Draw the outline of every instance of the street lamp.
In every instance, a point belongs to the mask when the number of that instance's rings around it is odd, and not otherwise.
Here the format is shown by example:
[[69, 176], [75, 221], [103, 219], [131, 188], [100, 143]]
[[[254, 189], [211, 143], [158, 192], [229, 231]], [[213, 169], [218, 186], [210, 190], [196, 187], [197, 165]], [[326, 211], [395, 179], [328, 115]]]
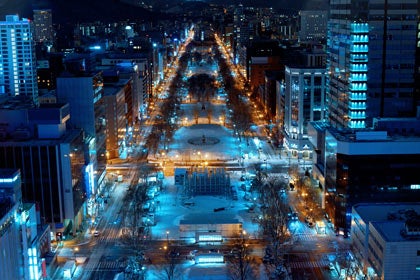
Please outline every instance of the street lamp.
[[76, 264], [77, 263], [77, 259], [78, 255], [77, 254], [79, 250], [79, 249], [80, 248], [76, 247], [74, 249], [74, 256], [76, 260]]
[[307, 202], [307, 199], [308, 193], [304, 192], [301, 194], [303, 198], [303, 202], [306, 206]]
[[169, 231], [166, 231], [166, 236], [167, 242], [169, 245]]

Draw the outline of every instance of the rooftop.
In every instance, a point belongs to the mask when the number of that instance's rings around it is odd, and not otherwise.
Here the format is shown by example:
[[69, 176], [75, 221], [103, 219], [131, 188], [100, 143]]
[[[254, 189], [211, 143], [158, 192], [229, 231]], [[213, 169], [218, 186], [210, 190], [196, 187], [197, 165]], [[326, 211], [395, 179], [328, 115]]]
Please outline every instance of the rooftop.
[[[3, 179], [8, 179], [13, 178], [20, 172], [16, 169], [12, 169], [0, 168], [0, 178]], [[0, 183], [1, 185], [1, 181], [0, 179]]]
[[233, 214], [213, 213], [210, 215], [205, 215], [201, 214], [190, 214], [185, 216], [184, 219], [180, 220], [180, 224], [236, 224], [240, 223], [238, 219], [234, 217], [234, 215]]
[[411, 222], [413, 218], [413, 215], [418, 215], [420, 212], [420, 203], [379, 203], [377, 204], [356, 204], [353, 208], [366, 223], [371, 223], [373, 226], [387, 242], [393, 242], [408, 241], [407, 236], [401, 234], [406, 228], [406, 224]]
[[363, 220], [368, 221], [377, 221], [375, 222], [401, 220], [405, 221], [406, 219], [405, 213], [408, 211], [413, 210], [418, 213], [420, 213], [420, 203], [368, 203], [362, 203], [356, 204], [353, 208], [360, 216]]
[[401, 234], [401, 230], [403, 230], [405, 222], [403, 221], [393, 221], [391, 222], [372, 222], [372, 224], [378, 231], [384, 239], [388, 242], [392, 242], [407, 241]]
[[12, 110], [27, 109], [34, 108], [36, 107], [31, 96], [19, 95], [17, 96], [7, 96], [7, 98], [3, 98], [3, 102], [0, 102], [0, 109], [5, 110]]

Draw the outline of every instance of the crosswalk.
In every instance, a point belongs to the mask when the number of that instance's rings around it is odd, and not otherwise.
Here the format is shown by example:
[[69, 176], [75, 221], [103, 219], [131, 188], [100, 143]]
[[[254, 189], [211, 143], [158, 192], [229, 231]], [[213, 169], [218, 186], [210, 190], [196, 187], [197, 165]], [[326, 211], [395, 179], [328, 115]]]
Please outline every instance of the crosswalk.
[[99, 236], [95, 238], [98, 243], [103, 243], [105, 242], [109, 244], [110, 243], [115, 243], [121, 241], [121, 238], [118, 236]]
[[316, 236], [312, 233], [304, 233], [300, 234], [295, 234], [294, 237], [294, 241], [309, 242], [317, 241], [319, 240], [318, 236]]
[[298, 233], [293, 235], [293, 241], [295, 242], [299, 242], [303, 243], [308, 242], [313, 242], [326, 244], [330, 245], [334, 240], [334, 237], [327, 235], [317, 235], [311, 232], [306, 232], [302, 233]]
[[294, 262], [290, 262], [289, 265], [292, 269], [303, 269], [310, 268], [323, 267], [327, 267], [329, 264], [329, 262], [325, 260], [320, 260], [318, 261], [304, 261]]
[[124, 269], [127, 265], [127, 261], [121, 261], [123, 262], [115, 261], [100, 261], [98, 264], [90, 262], [85, 265], [84, 270], [92, 271], [97, 270], [117, 270]]

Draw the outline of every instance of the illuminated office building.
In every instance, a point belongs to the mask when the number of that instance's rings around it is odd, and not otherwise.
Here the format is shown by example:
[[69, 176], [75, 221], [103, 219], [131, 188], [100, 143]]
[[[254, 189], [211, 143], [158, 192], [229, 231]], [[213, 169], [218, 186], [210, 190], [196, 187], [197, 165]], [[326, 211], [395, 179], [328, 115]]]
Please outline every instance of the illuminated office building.
[[50, 9], [43, 9], [41, 10], [35, 10], [33, 11], [34, 15], [34, 40], [35, 42], [39, 42], [52, 43], [54, 38], [54, 33], [52, 23], [52, 13]]
[[34, 105], [38, 105], [38, 94], [36, 68], [35, 49], [32, 34], [32, 25], [31, 21], [24, 18], [20, 20], [18, 15], [7, 15], [6, 20], [0, 22], [0, 95], [15, 96], [25, 96], [32, 100]]
[[328, 79], [327, 102], [329, 109], [329, 120], [332, 126], [340, 128], [362, 129], [372, 127], [373, 118], [380, 117], [415, 117], [416, 98], [414, 94], [414, 83], [416, 44], [416, 29], [418, 22], [418, 0], [401, 0], [397, 1], [379, 0], [330, 0], [330, 17], [328, 29], [327, 49], [328, 53], [327, 64], [327, 70], [330, 74]]
[[12, 279], [35, 280], [46, 278], [47, 274], [46, 270], [41, 268], [45, 263], [44, 255], [50, 251], [50, 243], [49, 227], [45, 226], [39, 225], [37, 219], [37, 209], [34, 203], [22, 203], [21, 183], [22, 184], [20, 171], [17, 169], [0, 169], [0, 247], [2, 251], [0, 255], [0, 279]]
[[[105, 183], [104, 176], [105, 178], [106, 152], [106, 136], [105, 132], [106, 128], [106, 110], [103, 98], [104, 93], [102, 72], [73, 74], [65, 71], [61, 76], [57, 78], [57, 98], [60, 102], [69, 103], [70, 113], [72, 117], [69, 121], [69, 125], [75, 128], [82, 129], [84, 132], [85, 142], [87, 142], [87, 155], [86, 161], [89, 170], [86, 174], [91, 174], [94, 178], [88, 177], [92, 181], [90, 189], [93, 190], [87, 195], [91, 200], [90, 206], [95, 198], [88, 196], [97, 193], [97, 189], [101, 189]], [[95, 214], [89, 210], [90, 214]]]
[[91, 165], [86, 165], [84, 148], [86, 144], [82, 130], [78, 129], [67, 129], [66, 124], [70, 116], [69, 104], [43, 104], [39, 108], [23, 109], [17, 105], [11, 110], [12, 103], [3, 104], [6, 109], [0, 109], [0, 117], [7, 125], [0, 130], [0, 168], [11, 169], [19, 169], [22, 177], [22, 202], [27, 203], [38, 203], [40, 220], [41, 224], [50, 224], [52, 232], [60, 232], [64, 234], [74, 233], [79, 228], [85, 215], [85, 206], [86, 198], [94, 191], [93, 187], [94, 183], [89, 179], [94, 176]]
[[319, 185], [324, 189], [323, 206], [332, 219], [336, 230], [345, 234], [349, 233], [352, 219], [351, 208], [355, 203], [392, 202], [409, 202], [418, 201], [420, 197], [419, 188], [420, 180], [416, 173], [419, 168], [420, 144], [420, 121], [418, 111], [419, 97], [415, 95], [415, 70], [418, 66], [416, 58], [416, 48], [418, 17], [418, 0], [330, 0], [330, 18], [328, 27], [327, 58], [327, 80], [326, 97], [327, 121], [310, 123], [308, 130], [309, 139], [315, 149], [312, 176], [319, 180]]
[[18, 170], [0, 169], [0, 246], [2, 253], [0, 256], [0, 264], [2, 269], [0, 269], [0, 279], [22, 279], [24, 274], [23, 267], [22, 249], [20, 245], [19, 223], [16, 219], [18, 210], [21, 206], [21, 195], [20, 188], [21, 182]]
[[317, 10], [304, 10], [299, 12], [300, 20], [300, 28], [299, 37], [300, 41], [321, 40], [325, 40], [327, 33], [328, 11], [322, 10], [323, 11]]
[[312, 158], [310, 146], [311, 146], [307, 136], [307, 124], [312, 121], [318, 121], [324, 119], [325, 109], [325, 68], [305, 67], [295, 67], [285, 66], [285, 89], [284, 100], [285, 104], [284, 108], [284, 145], [290, 153], [290, 156], [307, 159]]
[[354, 206], [352, 210], [353, 222], [352, 229], [353, 249], [354, 255], [362, 267], [367, 279], [373, 279], [390, 280], [394, 279], [405, 280], [420, 279], [420, 266], [418, 263], [418, 258], [420, 243], [420, 229], [419, 225], [420, 221], [420, 203], [388, 203], [366, 204], [361, 203]]

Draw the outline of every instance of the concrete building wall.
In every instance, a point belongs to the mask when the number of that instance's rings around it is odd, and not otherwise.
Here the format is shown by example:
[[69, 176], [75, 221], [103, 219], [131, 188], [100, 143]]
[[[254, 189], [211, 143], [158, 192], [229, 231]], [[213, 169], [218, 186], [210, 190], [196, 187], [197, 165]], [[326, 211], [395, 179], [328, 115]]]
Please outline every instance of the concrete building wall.
[[179, 229], [180, 234], [180, 238], [195, 238], [197, 233], [214, 232], [219, 233], [225, 238], [231, 238], [239, 236], [242, 231], [242, 224], [238, 223], [226, 224], [219, 224], [215, 223], [213, 224], [180, 224]]

